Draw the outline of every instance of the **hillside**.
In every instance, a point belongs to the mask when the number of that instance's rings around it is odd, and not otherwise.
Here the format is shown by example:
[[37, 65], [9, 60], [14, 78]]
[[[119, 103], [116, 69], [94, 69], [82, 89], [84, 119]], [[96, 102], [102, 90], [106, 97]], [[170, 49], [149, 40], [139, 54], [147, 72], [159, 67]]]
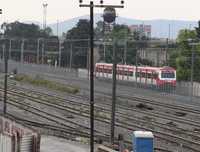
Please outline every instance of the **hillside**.
[[[116, 21], [116, 23], [129, 25], [136, 24], [147, 24], [152, 25], [152, 37], [165, 38], [167, 38], [169, 35], [169, 24], [170, 26], [170, 38], [176, 38], [179, 30], [184, 29], [195, 28], [193, 27], [197, 26], [197, 22], [196, 21], [192, 21], [174, 20], [166, 20], [162, 19], [152, 20], [138, 20], [127, 18], [122, 17], [118, 17]], [[89, 19], [89, 16], [87, 15], [83, 16], [82, 16], [70, 19], [59, 23], [59, 35], [60, 35], [64, 32], [65, 32], [75, 26], [79, 19]], [[57, 23], [49, 25], [53, 30], [54, 34], [57, 34]], [[100, 20], [102, 20], [102, 18], [100, 14], [95, 14], [95, 22], [97, 22]]]

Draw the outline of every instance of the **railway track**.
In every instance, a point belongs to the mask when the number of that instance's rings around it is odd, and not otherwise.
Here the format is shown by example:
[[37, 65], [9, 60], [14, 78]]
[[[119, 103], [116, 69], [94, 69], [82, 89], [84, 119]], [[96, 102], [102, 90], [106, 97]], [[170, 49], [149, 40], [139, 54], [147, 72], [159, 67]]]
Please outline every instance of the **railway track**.
[[[132, 128], [127, 128], [127, 126], [130, 126], [131, 127], [132, 126], [132, 127], [138, 127], [141, 128], [141, 126], [135, 126], [135, 125], [134, 126], [132, 124], [127, 124], [123, 126], [120, 126], [124, 128], [129, 129], [130, 131], [132, 131]], [[186, 143], [194, 144], [194, 143], [191, 142], [190, 140], [185, 140], [185, 144], [183, 144], [185, 147]], [[172, 135], [170, 135], [170, 138], [172, 138]], [[184, 139], [181, 139], [179, 138], [179, 140], [184, 140]], [[165, 137], [168, 136], [165, 134]], [[17, 94], [15, 94], [15, 97]], [[74, 101], [71, 101], [71, 102], [74, 102]], [[63, 109], [63, 110], [66, 110], [66, 109]], [[144, 128], [146, 130], [147, 128]], [[153, 130], [153, 132], [156, 132]], [[195, 143], [195, 144], [198, 144], [198, 143]], [[27, 98], [27, 96], [25, 98]], [[118, 116], [119, 118], [120, 116]], [[175, 137], [177, 139], [177, 137]], [[193, 149], [195, 151], [195, 149]], [[55, 106], [55, 103], [54, 106]], [[72, 109], [75, 110], [75, 109]], [[86, 116], [89, 117], [89, 116]], [[158, 135], [158, 132], [157, 132]], [[159, 137], [156, 137], [159, 138]], [[121, 117], [123, 117], [121, 116]], [[166, 138], [165, 139], [166, 140]], [[43, 102], [44, 102], [44, 101]], [[88, 105], [87, 105], [88, 106]], [[58, 107], [57, 108], [58, 108]], [[119, 115], [119, 114], [118, 114]], [[105, 119], [105, 118], [104, 118]], [[124, 122], [123, 123], [124, 123]], [[169, 136], [169, 135], [168, 135]], [[160, 137], [161, 138], [161, 137]], [[169, 142], [169, 141], [168, 141]]]

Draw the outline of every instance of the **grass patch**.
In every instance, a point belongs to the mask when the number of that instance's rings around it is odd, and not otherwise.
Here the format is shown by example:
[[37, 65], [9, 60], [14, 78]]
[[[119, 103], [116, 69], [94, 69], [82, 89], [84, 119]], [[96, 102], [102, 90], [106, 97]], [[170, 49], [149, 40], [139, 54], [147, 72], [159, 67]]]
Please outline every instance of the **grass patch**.
[[19, 74], [14, 77], [14, 81], [15, 80], [19, 82], [27, 83], [33, 85], [42, 87], [46, 87], [46, 88], [55, 90], [59, 91], [64, 92], [75, 94], [79, 92], [79, 88], [71, 86], [69, 86], [56, 82], [48, 80], [45, 79], [40, 76], [36, 75], [35, 77], [31, 77], [27, 75], [25, 75]]

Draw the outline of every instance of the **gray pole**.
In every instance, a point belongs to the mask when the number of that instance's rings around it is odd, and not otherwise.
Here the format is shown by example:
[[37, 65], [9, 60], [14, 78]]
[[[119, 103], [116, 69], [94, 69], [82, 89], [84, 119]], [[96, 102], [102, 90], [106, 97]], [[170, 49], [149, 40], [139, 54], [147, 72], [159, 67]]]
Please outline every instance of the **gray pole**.
[[5, 45], [2, 45], [2, 58], [4, 61], [5, 53]]
[[22, 64], [24, 61], [24, 39], [22, 39], [21, 48], [21, 60], [20, 58]]
[[124, 53], [124, 64], [126, 64], [127, 58], [127, 34], [125, 38]]
[[5, 44], [3, 44], [3, 47], [5, 51], [3, 52], [5, 52], [4, 56], [5, 54], [4, 60], [5, 58], [4, 62], [5, 60], [5, 72], [4, 87], [4, 108], [3, 111], [5, 115], [7, 111], [7, 83], [8, 69], [8, 54], [6, 50], [7, 50], [7, 46], [6, 48]]
[[116, 98], [116, 79], [117, 69], [116, 54], [116, 40], [113, 40], [113, 73], [112, 80], [113, 78], [112, 83], [112, 108], [111, 123], [111, 144], [114, 144], [114, 138], [115, 134], [114, 136], [115, 130], [115, 114]]
[[194, 47], [192, 47], [192, 51], [191, 64], [191, 102], [193, 99], [193, 79], [194, 65]]
[[106, 62], [106, 47], [105, 38], [104, 41], [104, 62]]
[[71, 40], [70, 49], [70, 72], [72, 68], [72, 64], [73, 52], [73, 45]]
[[42, 64], [44, 64], [44, 42], [43, 40], [42, 47]]
[[87, 66], [88, 74], [87, 72], [88, 76], [87, 74], [88, 80], [89, 78], [90, 66], [89, 67], [90, 63], [90, 40], [88, 40], [88, 45], [87, 58]]
[[10, 38], [9, 45], [9, 59], [11, 59], [11, 55], [12, 47], [12, 40]]
[[90, 143], [91, 147], [90, 151], [93, 152], [94, 152], [94, 5], [93, 1], [90, 1]]
[[171, 33], [171, 26], [170, 23], [168, 29], [169, 27], [168, 31], [169, 29], [168, 34], [168, 38], [170, 41]]
[[136, 83], [136, 87], [137, 85], [137, 77], [138, 65], [138, 52], [136, 47], [136, 62], [135, 60], [136, 64], [136, 69], [135, 73]]
[[59, 34], [59, 20], [57, 20], [57, 37]]
[[165, 54], [166, 52], [165, 56], [166, 60], [166, 65], [168, 66], [169, 65], [168, 62], [168, 56], [167, 56], [169, 49], [169, 39], [167, 37], [167, 44]]
[[40, 39], [38, 37], [37, 44], [37, 57], [36, 61], [37, 59], [36, 63], [39, 64], [39, 57], [40, 45]]
[[61, 54], [62, 56], [61, 52], [62, 54], [61, 49], [61, 40], [59, 40], [59, 67], [61, 67]]

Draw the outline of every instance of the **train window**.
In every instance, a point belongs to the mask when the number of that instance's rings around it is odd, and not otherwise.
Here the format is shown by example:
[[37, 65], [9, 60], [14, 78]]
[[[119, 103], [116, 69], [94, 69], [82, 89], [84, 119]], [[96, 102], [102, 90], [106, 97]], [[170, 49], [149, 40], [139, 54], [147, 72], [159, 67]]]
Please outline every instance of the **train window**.
[[153, 73], [153, 78], [156, 78], [154, 79], [158, 78], [158, 74], [157, 73]]
[[161, 78], [175, 78], [175, 73], [173, 72], [162, 72], [161, 74]]
[[152, 73], [147, 73], [147, 78], [152, 78]]

